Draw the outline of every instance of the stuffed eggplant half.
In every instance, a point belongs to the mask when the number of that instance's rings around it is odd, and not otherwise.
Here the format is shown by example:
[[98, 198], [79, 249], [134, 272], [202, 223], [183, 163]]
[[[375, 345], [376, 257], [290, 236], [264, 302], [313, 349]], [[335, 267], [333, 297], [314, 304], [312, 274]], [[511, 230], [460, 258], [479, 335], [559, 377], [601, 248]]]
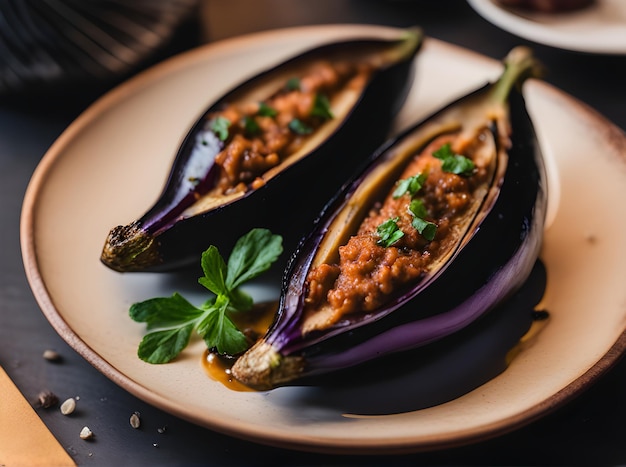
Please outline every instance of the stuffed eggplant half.
[[416, 348], [462, 329], [511, 296], [527, 279], [539, 255], [547, 201], [543, 161], [521, 92], [522, 82], [539, 69], [528, 48], [516, 48], [506, 57], [501, 78], [452, 103], [383, 146], [356, 177], [328, 204], [311, 234], [300, 245], [285, 275], [277, 316], [268, 333], [236, 361], [231, 374], [248, 386], [262, 390], [295, 383], [303, 378], [354, 366], [387, 354]]
[[[404, 101], [412, 80], [414, 58], [422, 43], [422, 32], [416, 28], [399, 31], [397, 37], [386, 39], [358, 39], [327, 44], [305, 52], [263, 72], [238, 86], [213, 103], [190, 130], [179, 149], [164, 190], [153, 206], [139, 220], [113, 228], [106, 239], [100, 260], [106, 265], [119, 272], [172, 269], [196, 260], [209, 244], [229, 250], [237, 238], [252, 228], [264, 227], [284, 236], [286, 248], [294, 247], [310, 230], [317, 214], [368, 155], [387, 138], [394, 116]], [[297, 209], [285, 210], [286, 202]]]

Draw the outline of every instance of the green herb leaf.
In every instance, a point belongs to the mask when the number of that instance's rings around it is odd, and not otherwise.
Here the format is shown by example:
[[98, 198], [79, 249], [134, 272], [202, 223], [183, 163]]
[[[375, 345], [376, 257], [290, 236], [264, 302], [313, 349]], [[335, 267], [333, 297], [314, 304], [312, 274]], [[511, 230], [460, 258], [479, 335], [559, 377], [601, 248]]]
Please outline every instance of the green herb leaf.
[[230, 300], [231, 311], [242, 312], [248, 311], [252, 309], [253, 303], [253, 298], [247, 293], [240, 289], [235, 289], [230, 292], [229, 296]]
[[248, 116], [244, 116], [242, 121], [242, 125], [245, 131], [248, 135], [253, 136], [259, 134], [261, 129], [254, 117]]
[[296, 77], [293, 77], [288, 80], [285, 85], [285, 89], [289, 91], [293, 91], [300, 90], [300, 79]]
[[300, 135], [304, 135], [312, 133], [313, 129], [309, 126], [300, 120], [298, 119], [294, 119], [289, 122], [288, 126], [291, 131], [295, 133]]
[[278, 114], [278, 111], [264, 102], [260, 102], [259, 104], [259, 108], [257, 112], [257, 115], [261, 116], [274, 117]]
[[227, 265], [215, 246], [211, 246], [202, 254], [201, 263], [204, 275], [197, 281], [216, 295], [206, 301], [199, 307], [194, 306], [176, 292], [170, 297], [155, 298], [132, 304], [129, 310], [129, 315], [134, 321], [146, 323], [148, 330], [158, 329], [145, 335], [139, 345], [138, 355], [141, 359], [150, 363], [165, 363], [171, 361], [187, 346], [194, 329], [210, 348], [215, 348], [219, 353], [234, 355], [241, 352], [247, 348], [248, 342], [244, 334], [237, 328], [228, 315], [232, 312], [239, 312], [251, 309], [253, 304], [252, 298], [238, 287], [243, 283], [256, 277], [268, 269], [283, 251], [282, 238], [264, 229], [254, 229], [238, 240], [232, 252]]
[[404, 232], [401, 231], [397, 223], [399, 221], [399, 217], [395, 217], [384, 222], [377, 227], [377, 233], [380, 237], [377, 242], [377, 244], [384, 247], [388, 247], [394, 244], [404, 236]]
[[325, 95], [321, 94], [316, 94], [311, 112], [311, 115], [314, 116], [320, 117], [324, 119], [332, 119], [334, 116], [331, 110], [330, 105], [329, 99]]
[[427, 175], [420, 173], [420, 174], [404, 179], [400, 180], [397, 184], [396, 188], [391, 196], [396, 199], [402, 196], [406, 193], [409, 193], [412, 198], [422, 187], [427, 178]]
[[225, 280], [227, 273], [227, 267], [224, 260], [215, 246], [211, 245], [201, 256], [201, 266], [205, 276], [199, 278], [198, 282], [216, 295], [228, 294], [229, 289], [227, 288]]
[[453, 153], [450, 143], [446, 143], [432, 154], [433, 156], [442, 161], [442, 170], [451, 173], [468, 176], [473, 172], [475, 165], [472, 160], [469, 159], [464, 156]]
[[414, 218], [412, 221], [412, 226], [425, 238], [429, 241], [432, 241], [437, 231], [437, 226], [436, 224], [426, 220], [428, 213], [421, 199], [413, 199], [409, 205], [409, 211], [413, 214]]
[[222, 303], [217, 303], [214, 309], [210, 310], [198, 326], [197, 330], [209, 349], [215, 349], [221, 354], [235, 355], [247, 349], [248, 345], [248, 341], [244, 334], [236, 327], [230, 318], [226, 314], [228, 304], [227, 300], [221, 300]]
[[157, 364], [170, 362], [188, 345], [193, 329], [193, 324], [188, 324], [183, 326], [175, 328], [152, 332], [144, 336], [139, 345], [137, 353], [140, 359], [149, 363]]
[[218, 116], [212, 121], [210, 125], [210, 129], [217, 135], [220, 140], [225, 141], [228, 137], [229, 133], [228, 130], [231, 124], [231, 123], [226, 117]]
[[231, 291], [243, 283], [255, 278], [270, 268], [283, 251], [281, 236], [272, 234], [269, 230], [263, 229], [253, 229], [238, 240], [229, 258], [228, 265], [228, 273], [226, 279], [226, 285]]
[[427, 217], [428, 214], [426, 209], [421, 199], [412, 199], [409, 205], [409, 211], [416, 217], [423, 218]]
[[433, 240], [436, 234], [437, 229], [437, 225], [424, 219], [419, 217], [415, 217], [412, 222], [412, 225], [426, 240], [431, 241]]
[[132, 304], [129, 310], [129, 314], [132, 319], [137, 322], [145, 322], [148, 329], [165, 328], [186, 324], [192, 320], [196, 319], [202, 314], [202, 310], [200, 310], [190, 303], [178, 293], [176, 292], [170, 297], [162, 297], [149, 299], [144, 301]]

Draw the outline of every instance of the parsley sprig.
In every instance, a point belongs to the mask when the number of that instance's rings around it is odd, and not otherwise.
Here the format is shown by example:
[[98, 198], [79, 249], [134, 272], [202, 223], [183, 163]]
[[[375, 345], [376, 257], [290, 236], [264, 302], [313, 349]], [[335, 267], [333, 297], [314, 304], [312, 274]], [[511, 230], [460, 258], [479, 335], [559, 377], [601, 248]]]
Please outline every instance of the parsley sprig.
[[299, 78], [297, 77], [293, 77], [289, 79], [288, 79], [286, 83], [285, 84], [285, 89], [289, 91], [295, 91], [300, 90], [300, 85], [301, 83]]
[[387, 220], [381, 224], [377, 228], [377, 233], [379, 237], [377, 241], [377, 244], [386, 248], [389, 247], [398, 241], [405, 235], [403, 231], [398, 226], [399, 217], [395, 217]]
[[[413, 216], [411, 224], [426, 240], [433, 241], [437, 231], [437, 225], [427, 220], [428, 213], [421, 199], [417, 198], [417, 194], [422, 188], [427, 178], [427, 174], [422, 173], [398, 181], [392, 195], [395, 200], [407, 194], [410, 196], [409, 211]], [[473, 161], [465, 156], [454, 153], [450, 144], [446, 143], [433, 152], [433, 156], [442, 161], [442, 170], [459, 175], [468, 176], [472, 174], [475, 168]], [[380, 246], [389, 247], [401, 239], [404, 235], [398, 224], [399, 217], [386, 220], [376, 228], [379, 238], [377, 242]]]
[[301, 120], [294, 117], [288, 124], [288, 128], [294, 133], [300, 135], [305, 135], [309, 134], [313, 132], [313, 128]]
[[333, 114], [328, 97], [322, 94], [316, 94], [314, 100], [313, 107], [311, 110], [311, 116], [315, 116], [319, 117], [323, 119], [330, 119], [335, 118]]
[[[432, 241], [436, 235], [437, 227], [435, 223], [426, 220], [428, 214], [422, 200], [416, 197], [426, 181], [428, 175], [423, 173], [418, 174], [398, 181], [392, 195], [394, 200], [408, 194], [411, 199], [408, 209], [413, 216], [411, 224], [426, 240]], [[397, 224], [399, 217], [389, 219], [378, 226], [377, 231], [379, 238], [377, 242], [380, 246], [388, 247], [392, 245], [402, 238], [404, 234]]]
[[155, 364], [168, 362], [175, 358], [188, 344], [194, 330], [205, 342], [209, 349], [215, 349], [221, 354], [235, 355], [247, 349], [249, 345], [247, 338], [236, 326], [229, 316], [231, 313], [247, 311], [252, 308], [253, 298], [240, 289], [241, 285], [267, 271], [283, 251], [282, 238], [265, 229], [253, 229], [236, 242], [227, 264], [215, 246], [211, 246], [202, 254], [201, 263], [204, 275], [197, 281], [215, 295], [197, 308], [178, 293], [168, 297], [154, 298], [132, 304], [128, 312], [134, 321], [146, 323], [149, 333], [144, 336], [138, 347], [138, 356], [144, 361]]
[[278, 113], [278, 111], [274, 108], [267, 104], [263, 102], [259, 102], [259, 108], [256, 115], [270, 117], [275, 117]]
[[466, 176], [471, 175], [474, 170], [475, 166], [472, 160], [462, 155], [455, 154], [451, 147], [450, 143], [446, 143], [433, 153], [434, 157], [442, 161], [442, 171], [449, 172], [458, 175], [464, 175]]
[[401, 180], [397, 183], [392, 195], [394, 199], [400, 198], [402, 196], [407, 193], [412, 197], [413, 197], [420, 191], [424, 184], [427, 178], [427, 174], [419, 173], [419, 174]]
[[413, 215], [412, 225], [426, 240], [431, 241], [433, 240], [436, 234], [437, 228], [436, 224], [427, 220], [426, 219], [428, 215], [427, 211], [421, 199], [413, 198], [409, 205], [409, 210]]

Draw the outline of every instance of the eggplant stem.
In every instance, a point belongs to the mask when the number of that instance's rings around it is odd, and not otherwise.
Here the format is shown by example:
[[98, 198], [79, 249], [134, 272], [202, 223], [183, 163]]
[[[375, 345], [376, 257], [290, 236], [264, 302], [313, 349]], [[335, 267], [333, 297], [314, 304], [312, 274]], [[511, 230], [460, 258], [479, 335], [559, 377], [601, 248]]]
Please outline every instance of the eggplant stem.
[[416, 26], [405, 29], [401, 37], [401, 46], [396, 48], [392, 49], [397, 55], [396, 60], [400, 60], [413, 54], [423, 40], [424, 35], [422, 29]]
[[519, 86], [528, 78], [534, 77], [537, 78], [543, 74], [543, 68], [539, 62], [534, 56], [532, 51], [529, 47], [523, 46], [518, 46], [511, 50], [505, 58], [504, 61], [505, 70], [496, 83], [494, 83], [491, 94], [492, 98], [495, 102], [505, 102], [513, 87]]

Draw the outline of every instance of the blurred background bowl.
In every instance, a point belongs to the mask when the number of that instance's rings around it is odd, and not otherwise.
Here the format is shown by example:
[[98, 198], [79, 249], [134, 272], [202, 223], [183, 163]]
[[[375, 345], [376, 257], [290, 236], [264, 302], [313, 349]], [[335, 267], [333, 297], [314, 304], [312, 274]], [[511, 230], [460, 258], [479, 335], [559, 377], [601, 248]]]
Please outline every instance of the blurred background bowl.
[[164, 56], [175, 52], [181, 35], [188, 37], [195, 34], [198, 0], [0, 0], [0, 96], [13, 96], [17, 94], [50, 95], [51, 91], [65, 92], [77, 86], [101, 89], [112, 85]]

